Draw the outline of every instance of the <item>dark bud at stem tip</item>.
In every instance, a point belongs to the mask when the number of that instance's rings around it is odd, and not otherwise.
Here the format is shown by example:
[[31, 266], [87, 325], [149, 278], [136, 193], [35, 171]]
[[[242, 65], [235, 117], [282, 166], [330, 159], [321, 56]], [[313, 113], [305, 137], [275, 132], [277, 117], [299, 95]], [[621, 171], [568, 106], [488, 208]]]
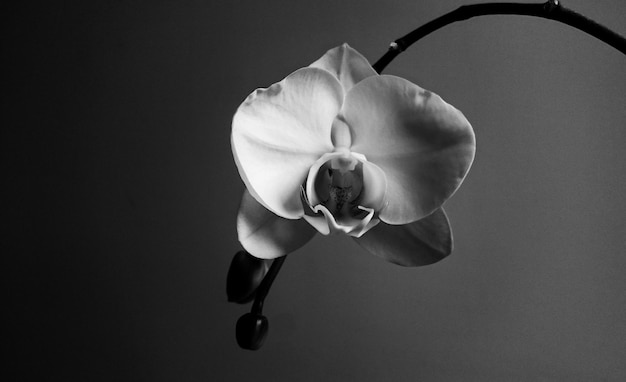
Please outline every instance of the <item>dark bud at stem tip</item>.
[[268, 332], [268, 319], [264, 316], [251, 313], [246, 313], [238, 319], [236, 326], [236, 339], [239, 346], [244, 349], [249, 350], [258, 350], [263, 344]]
[[253, 300], [257, 289], [261, 283], [269, 268], [269, 260], [265, 260], [257, 258], [242, 250], [236, 253], [232, 260], [227, 276], [227, 293], [228, 301], [243, 304]]

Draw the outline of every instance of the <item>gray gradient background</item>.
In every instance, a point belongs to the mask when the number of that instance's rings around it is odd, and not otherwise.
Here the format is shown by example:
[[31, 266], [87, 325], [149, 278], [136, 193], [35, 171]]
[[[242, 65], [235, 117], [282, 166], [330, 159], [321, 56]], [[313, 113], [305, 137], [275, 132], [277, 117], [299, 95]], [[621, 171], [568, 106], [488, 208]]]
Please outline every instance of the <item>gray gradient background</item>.
[[[446, 204], [455, 234], [455, 252], [444, 261], [424, 268], [400, 268], [368, 254], [346, 237], [317, 238], [288, 258], [265, 305], [271, 328], [266, 344], [258, 353], [240, 350], [234, 340], [234, 322], [249, 308], [226, 303], [225, 278], [232, 255], [238, 248], [234, 219], [243, 187], [233, 163], [229, 143], [230, 120], [238, 104], [255, 88], [267, 86], [321, 56], [328, 49], [347, 41], [373, 62], [381, 56], [390, 41], [467, 1], [352, 1], [320, 0], [307, 2], [259, 1], [28, 2], [2, 10], [2, 117], [3, 219], [3, 287], [8, 293], [2, 313], [11, 320], [3, 346], [11, 355], [8, 371], [18, 371], [18, 380], [87, 381], [554, 381], [625, 380], [626, 369], [626, 56], [567, 25], [534, 18], [494, 16], [457, 23], [428, 37], [395, 60], [385, 72], [401, 76], [437, 93], [464, 112], [475, 128], [478, 146], [474, 165], [460, 191]], [[566, 5], [626, 35], [626, 1], [569, 1]]]

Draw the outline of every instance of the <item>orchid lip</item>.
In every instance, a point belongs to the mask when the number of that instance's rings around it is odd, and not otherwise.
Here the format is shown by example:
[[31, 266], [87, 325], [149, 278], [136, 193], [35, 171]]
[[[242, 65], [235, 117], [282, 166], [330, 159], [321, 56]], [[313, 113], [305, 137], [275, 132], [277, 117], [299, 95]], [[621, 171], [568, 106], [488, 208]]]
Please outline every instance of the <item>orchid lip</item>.
[[372, 165], [364, 155], [344, 149], [340, 149], [334, 152], [322, 155], [311, 167], [301, 196], [305, 212], [304, 218], [321, 233], [325, 234], [342, 232], [352, 236], [359, 237], [378, 223], [377, 208], [383, 205], [384, 189], [380, 184], [387, 184], [383, 174], [370, 171]]

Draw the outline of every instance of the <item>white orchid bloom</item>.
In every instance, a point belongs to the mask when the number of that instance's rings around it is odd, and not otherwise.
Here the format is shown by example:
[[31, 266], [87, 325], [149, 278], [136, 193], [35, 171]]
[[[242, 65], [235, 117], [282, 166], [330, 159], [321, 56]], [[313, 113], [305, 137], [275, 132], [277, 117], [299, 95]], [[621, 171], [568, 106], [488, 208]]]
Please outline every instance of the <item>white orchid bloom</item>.
[[460, 186], [472, 163], [475, 151], [475, 137], [471, 126], [462, 113], [436, 95], [404, 79], [389, 75], [378, 75], [361, 54], [345, 44], [329, 51], [310, 66], [298, 70], [266, 89], [257, 89], [241, 104], [233, 118], [231, 143], [235, 162], [246, 187], [237, 220], [238, 235], [243, 247], [254, 256], [269, 259], [286, 255], [308, 242], [317, 231], [323, 234], [342, 233], [352, 236], [365, 249], [394, 263], [409, 266], [430, 264], [448, 255], [452, 249], [452, 238], [448, 220], [441, 206]]

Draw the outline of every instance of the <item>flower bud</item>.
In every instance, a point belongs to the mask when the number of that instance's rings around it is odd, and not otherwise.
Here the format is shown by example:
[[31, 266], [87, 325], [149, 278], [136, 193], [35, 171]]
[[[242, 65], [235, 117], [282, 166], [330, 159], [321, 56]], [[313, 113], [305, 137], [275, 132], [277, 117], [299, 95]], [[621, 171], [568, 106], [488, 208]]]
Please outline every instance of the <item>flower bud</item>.
[[262, 345], [268, 333], [268, 321], [266, 317], [260, 314], [246, 313], [238, 319], [236, 326], [236, 339], [239, 346], [244, 349], [251, 350], [258, 350]]
[[253, 300], [257, 289], [262, 281], [269, 268], [268, 260], [259, 259], [242, 250], [236, 253], [231, 263], [227, 277], [227, 291], [228, 301], [243, 304]]

